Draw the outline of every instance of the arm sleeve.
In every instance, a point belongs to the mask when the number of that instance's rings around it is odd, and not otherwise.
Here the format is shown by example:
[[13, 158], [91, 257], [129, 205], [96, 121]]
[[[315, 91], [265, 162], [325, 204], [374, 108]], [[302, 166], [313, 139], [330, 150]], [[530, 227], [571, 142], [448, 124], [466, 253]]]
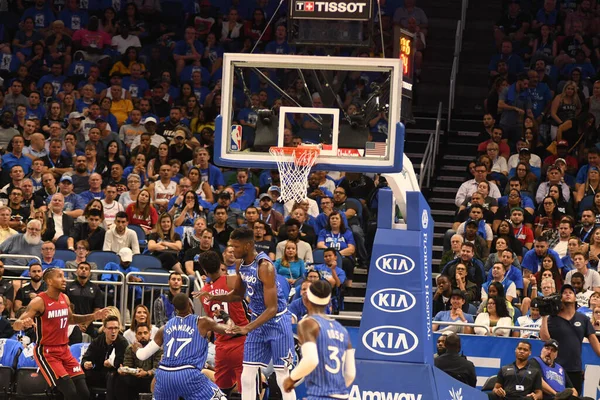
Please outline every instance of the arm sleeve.
[[105, 234], [105, 238], [103, 246], [103, 251], [111, 251], [113, 235], [112, 234], [110, 231]]

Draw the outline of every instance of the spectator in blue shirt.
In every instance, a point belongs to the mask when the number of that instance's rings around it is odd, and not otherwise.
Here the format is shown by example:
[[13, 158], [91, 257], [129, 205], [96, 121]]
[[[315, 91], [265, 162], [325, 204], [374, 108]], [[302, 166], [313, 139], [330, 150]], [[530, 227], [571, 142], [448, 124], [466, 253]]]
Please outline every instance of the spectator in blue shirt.
[[509, 74], [518, 74], [524, 71], [524, 66], [523, 61], [520, 56], [513, 53], [512, 43], [508, 38], [502, 41], [501, 49], [501, 53], [493, 56], [489, 64], [488, 68], [490, 72], [490, 75], [494, 77], [498, 74], [496, 70], [497, 65], [499, 61], [505, 61], [507, 65]]
[[575, 62], [565, 65], [561, 71], [561, 75], [567, 76], [571, 76], [572, 71], [576, 69], [580, 71], [581, 75], [581, 79], [587, 80], [592, 78], [596, 76], [596, 71], [594, 67], [591, 63], [586, 61], [586, 57], [585, 53], [583, 49], [577, 49], [575, 57]]
[[56, 61], [51, 64], [50, 74], [45, 75], [38, 80], [37, 87], [40, 91], [45, 83], [51, 83], [54, 89], [54, 93], [58, 93], [61, 89], [63, 83], [66, 78], [62, 73], [63, 69], [63, 63]]
[[46, 30], [55, 19], [54, 13], [53, 12], [46, 0], [35, 0], [35, 6], [25, 10], [21, 18], [21, 22], [23, 22], [28, 18], [32, 18], [36, 30], [41, 31]]
[[88, 23], [88, 15], [87, 11], [79, 10], [78, 0], [66, 0], [66, 7], [58, 14], [58, 19], [64, 22], [66, 30], [70, 36], [77, 30], [82, 29], [86, 27]]
[[528, 88], [532, 104], [532, 112], [535, 119], [538, 120], [543, 112], [548, 112], [553, 98], [550, 88], [545, 83], [539, 82], [539, 77], [536, 71], [530, 70], [528, 71], [529, 83]]
[[548, 248], [548, 241], [544, 236], [540, 236], [535, 239], [534, 248], [528, 251], [525, 255], [521, 264], [522, 268], [529, 270], [533, 274], [537, 273], [541, 267], [543, 259], [548, 255], [552, 256], [555, 260], [559, 269], [563, 268], [561, 257], [553, 250]]
[[184, 35], [184, 39], [177, 42], [173, 51], [173, 57], [176, 63], [176, 71], [178, 75], [181, 73], [185, 66], [195, 61], [200, 61], [204, 52], [204, 47], [202, 43], [194, 38], [196, 33], [194, 27], [186, 27]]
[[288, 43], [286, 39], [287, 34], [287, 30], [284, 25], [280, 25], [276, 28], [275, 35], [275, 40], [267, 44], [265, 48], [265, 53], [270, 54], [293, 54], [294, 52], [292, 48]]
[[466, 314], [461, 310], [466, 301], [465, 295], [460, 289], [453, 289], [450, 299], [451, 309], [446, 311], [440, 311], [434, 316], [433, 321], [432, 330], [435, 331], [441, 330], [459, 333], [473, 334], [473, 328], [471, 327], [452, 326], [444, 325], [443, 322], [474, 323], [473, 315]]
[[46, 116], [46, 111], [44, 107], [40, 105], [41, 101], [41, 94], [37, 91], [32, 91], [29, 95], [29, 107], [27, 107], [27, 118], [35, 117], [36, 119], [41, 120]]
[[122, 79], [122, 87], [126, 89], [130, 94], [132, 98], [141, 98], [145, 96], [145, 92], [149, 91], [150, 88], [148, 83], [142, 76], [142, 71], [140, 63], [133, 63], [129, 66], [131, 75]]
[[[71, 176], [66, 174], [61, 177], [60, 181], [59, 188], [60, 193], [64, 195], [64, 212], [68, 215], [75, 219], [82, 215], [83, 211], [86, 206], [86, 203], [81, 196], [73, 192], [73, 180]], [[48, 205], [51, 201], [52, 195], [47, 200]]]
[[23, 135], [16, 135], [11, 139], [12, 148], [13, 148], [12, 152], [8, 152], [2, 156], [2, 162], [1, 166], [4, 171], [10, 170], [13, 166], [18, 165], [22, 166], [23, 170], [26, 175], [30, 172], [32, 165], [32, 159], [23, 154], [23, 150], [25, 143]]
[[356, 246], [352, 232], [343, 222], [339, 212], [334, 211], [329, 214], [327, 227], [319, 232], [317, 242], [317, 248], [325, 249], [330, 248], [336, 249], [343, 257], [342, 268], [346, 273], [347, 279], [346, 286], [351, 287], [353, 277], [354, 265], [354, 257], [356, 250]]
[[600, 149], [594, 146], [587, 149], [588, 157], [587, 155], [588, 160], [588, 164], [582, 166], [579, 170], [576, 177], [576, 190], [578, 190], [580, 185], [585, 184], [587, 180], [588, 170], [591, 165], [595, 167], [600, 168]]

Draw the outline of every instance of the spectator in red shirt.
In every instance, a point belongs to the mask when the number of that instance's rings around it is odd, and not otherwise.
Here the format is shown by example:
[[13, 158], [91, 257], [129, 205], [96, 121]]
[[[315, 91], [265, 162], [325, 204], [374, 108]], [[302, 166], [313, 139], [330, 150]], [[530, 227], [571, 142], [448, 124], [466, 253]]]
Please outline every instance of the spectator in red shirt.
[[506, 143], [502, 141], [502, 137], [504, 133], [503, 129], [500, 127], [494, 127], [491, 134], [491, 138], [479, 144], [478, 148], [478, 152], [482, 154], [486, 153], [487, 146], [490, 142], [494, 142], [498, 144], [499, 148], [500, 155], [507, 160], [510, 156], [510, 147]]
[[568, 154], [568, 150], [569, 146], [567, 140], [561, 140], [557, 142], [557, 146], [556, 148], [557, 154], [549, 156], [544, 159], [543, 165], [544, 169], [548, 168], [550, 166], [555, 164], [558, 159], [563, 159], [567, 166], [567, 173], [573, 176], [577, 175], [578, 167], [578, 162], [576, 158]]
[[73, 46], [77, 49], [76, 53], [80, 53], [86, 61], [99, 64], [101, 70], [105, 71], [110, 61], [110, 56], [104, 54], [103, 49], [106, 47], [111, 46], [111, 36], [107, 33], [98, 29], [99, 25], [98, 18], [95, 16], [90, 17], [87, 29], [81, 29], [76, 31], [73, 36]]

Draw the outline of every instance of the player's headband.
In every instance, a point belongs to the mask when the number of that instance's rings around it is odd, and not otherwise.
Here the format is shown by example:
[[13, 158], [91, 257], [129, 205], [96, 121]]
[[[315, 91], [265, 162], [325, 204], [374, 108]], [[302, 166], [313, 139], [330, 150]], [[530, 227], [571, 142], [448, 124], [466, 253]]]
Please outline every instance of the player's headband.
[[306, 292], [308, 300], [312, 303], [318, 305], [325, 306], [329, 304], [330, 302], [331, 295], [329, 295], [325, 298], [323, 298], [319, 297], [312, 293], [309, 286], [309, 288]]

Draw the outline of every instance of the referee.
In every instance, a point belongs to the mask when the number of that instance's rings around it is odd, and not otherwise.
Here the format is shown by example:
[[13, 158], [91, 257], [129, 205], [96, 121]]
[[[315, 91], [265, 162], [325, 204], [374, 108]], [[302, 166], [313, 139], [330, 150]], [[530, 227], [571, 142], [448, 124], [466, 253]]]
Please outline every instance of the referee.
[[542, 377], [538, 367], [530, 364], [531, 346], [527, 341], [520, 341], [515, 351], [516, 359], [513, 363], [503, 366], [497, 375], [497, 380], [492, 392], [488, 394], [489, 399], [495, 400], [499, 399], [510, 400], [534, 399], [538, 400], [542, 400]]

